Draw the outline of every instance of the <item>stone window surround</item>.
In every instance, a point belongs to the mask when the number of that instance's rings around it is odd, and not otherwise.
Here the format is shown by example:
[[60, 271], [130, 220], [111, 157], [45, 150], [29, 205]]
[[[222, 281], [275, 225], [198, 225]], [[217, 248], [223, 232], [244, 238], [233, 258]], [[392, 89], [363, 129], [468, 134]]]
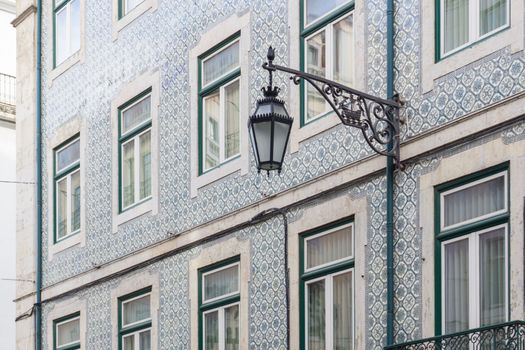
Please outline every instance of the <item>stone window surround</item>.
[[47, 315], [47, 341], [49, 349], [54, 349], [53, 345], [54, 343], [54, 326], [53, 324], [54, 320], [79, 312], [80, 312], [80, 349], [87, 349], [86, 337], [87, 329], [87, 301], [75, 297], [74, 298], [59, 302], [53, 308]]
[[508, 238], [511, 243], [509, 253], [510, 259], [509, 282], [510, 298], [509, 302], [510, 320], [522, 319], [523, 313], [524, 298], [521, 292], [523, 284], [524, 275], [522, 267], [523, 261], [523, 246], [524, 242], [523, 233], [520, 229], [522, 227], [523, 195], [525, 191], [525, 184], [520, 177], [515, 175], [525, 173], [525, 140], [508, 145], [503, 144], [501, 138], [488, 143], [465, 151], [450, 157], [442, 159], [438, 167], [433, 171], [420, 177], [419, 182], [420, 189], [419, 204], [419, 222], [422, 240], [422, 285], [427, 287], [422, 289], [422, 319], [427, 321], [423, 322], [422, 333], [423, 338], [435, 336], [435, 321], [434, 246], [435, 242], [434, 223], [434, 187], [438, 185], [465, 175], [475, 173], [510, 160], [509, 170], [510, 202], [510, 213]]
[[53, 1], [50, 2], [51, 10], [50, 15], [47, 21], [48, 28], [51, 28], [52, 36], [50, 36], [50, 45], [48, 45], [47, 53], [48, 61], [48, 87], [52, 86], [53, 81], [66, 71], [75, 65], [79, 62], [83, 63], [85, 56], [85, 1], [87, 0], [80, 0], [80, 49], [54, 68], [54, 43], [55, 39], [54, 20], [54, 15]]
[[310, 207], [305, 208], [304, 212], [298, 220], [290, 223], [288, 237], [290, 275], [290, 349], [299, 349], [300, 341], [300, 307], [298, 295], [301, 282], [299, 274], [299, 236], [304, 232], [348, 217], [354, 214], [354, 257], [355, 261], [354, 272], [354, 331], [354, 349], [362, 349], [366, 347], [366, 341], [367, 321], [366, 316], [367, 312], [365, 308], [366, 304], [365, 252], [366, 253], [368, 221], [368, 201], [366, 197], [360, 198], [352, 198], [347, 194]]
[[[469, 46], [457, 52], [444, 57], [437, 62], [435, 60], [435, 41], [438, 37], [435, 32], [435, 22], [430, 20], [420, 22], [421, 28], [421, 87], [422, 93], [427, 93], [433, 89], [435, 80], [447, 74], [452, 72], [506, 47], [510, 47], [511, 53], [515, 53], [524, 49], [524, 28], [523, 24], [524, 16], [524, 5], [523, 1], [510, 1], [510, 27], [500, 31], [482, 40], [474, 42]], [[435, 7], [435, 2], [440, 0], [423, 1], [421, 7], [421, 18], [436, 18]]]
[[112, 350], [118, 350], [119, 337], [118, 318], [118, 298], [151, 286], [152, 289], [150, 293], [151, 313], [151, 350], [157, 350], [159, 337], [158, 333], [159, 327], [160, 299], [160, 283], [159, 272], [145, 271], [127, 276], [119, 282], [117, 286], [111, 290], [111, 312], [112, 334]]
[[240, 329], [240, 349], [248, 349], [249, 333], [249, 299], [250, 267], [251, 262], [250, 255], [250, 240], [240, 240], [235, 237], [225, 240], [221, 240], [203, 249], [200, 254], [191, 260], [189, 264], [189, 281], [191, 320], [191, 349], [195, 350], [199, 349], [199, 334], [198, 336], [199, 322], [198, 288], [199, 284], [198, 281], [199, 275], [198, 270], [205, 267], [236, 256], [240, 256], [239, 262], [240, 270], [240, 301], [239, 305], [240, 315], [239, 321]]
[[[301, 127], [300, 124], [300, 87], [290, 82], [289, 103], [287, 107], [290, 115], [294, 117], [294, 121], [290, 137], [290, 152], [293, 153], [299, 151], [300, 143], [342, 123], [336, 114], [332, 112]], [[366, 76], [367, 68], [366, 47], [365, 4], [363, 1], [355, 1], [353, 13], [354, 33], [354, 43], [355, 53], [354, 62], [361, 62], [365, 63], [361, 65], [356, 65], [355, 73], [355, 85], [353, 88], [364, 91], [366, 90]], [[299, 9], [301, 0], [290, 0], [288, 3], [288, 19], [290, 34], [289, 50], [290, 58], [289, 67], [300, 70], [300, 13]]]
[[[191, 177], [190, 194], [192, 198], [196, 197], [199, 189], [209, 184], [240, 170], [241, 175], [247, 174], [249, 170], [249, 158], [250, 152], [247, 128], [246, 127], [250, 110], [249, 100], [250, 74], [250, 13], [235, 14], [219, 23], [202, 35], [196, 46], [189, 51], [189, 74], [190, 78], [191, 114]], [[241, 71], [240, 82], [240, 156], [230, 161], [224, 163], [204, 173], [199, 176], [199, 144], [198, 125], [199, 121], [198, 84], [198, 57], [218, 44], [226, 40], [240, 31], [240, 67]]]
[[[76, 116], [65, 124], [59, 127], [53, 136], [49, 138], [49, 145], [46, 150], [48, 189], [48, 208], [47, 212], [48, 218], [48, 259], [52, 260], [55, 255], [60, 252], [71, 247], [78, 245], [82, 247], [86, 245], [86, 202], [85, 198], [86, 180], [85, 172], [86, 164], [86, 157], [85, 153], [87, 136], [87, 130], [85, 122], [80, 116]], [[80, 226], [80, 232], [56, 243], [54, 241], [55, 231], [54, 222], [55, 218], [54, 207], [54, 150], [65, 141], [75, 136], [80, 134], [80, 175], [81, 197]]]
[[[147, 213], [154, 215], [158, 215], [158, 204], [159, 200], [158, 191], [159, 144], [158, 127], [158, 118], [160, 98], [160, 73], [158, 70], [145, 73], [124, 85], [111, 103], [112, 143], [112, 233], [118, 232], [118, 227], [123, 224]], [[151, 88], [151, 119], [152, 123], [151, 130], [151, 168], [151, 199], [138, 204], [120, 213], [118, 204], [120, 192], [118, 187], [119, 183], [119, 163], [118, 150], [119, 146], [118, 137], [118, 120], [119, 116], [118, 107], [137, 96], [149, 88]]]
[[148, 11], [153, 12], [157, 10], [158, 6], [158, 0], [144, 0], [138, 5], [128, 13], [119, 19], [119, 3], [126, 0], [113, 0], [112, 26], [112, 30], [113, 40], [117, 40], [119, 32], [128, 25], [143, 14]]

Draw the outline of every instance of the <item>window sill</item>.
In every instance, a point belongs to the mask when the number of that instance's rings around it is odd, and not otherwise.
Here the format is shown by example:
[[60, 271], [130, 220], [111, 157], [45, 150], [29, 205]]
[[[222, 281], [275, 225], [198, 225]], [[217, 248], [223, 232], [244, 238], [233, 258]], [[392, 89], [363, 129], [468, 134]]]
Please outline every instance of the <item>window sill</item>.
[[75, 246], [82, 246], [86, 244], [83, 239], [84, 235], [82, 229], [80, 231], [65, 238], [60, 241], [50, 245], [48, 251], [49, 256], [49, 260], [52, 260], [53, 256], [63, 251]]
[[82, 49], [81, 49], [69, 57], [64, 61], [50, 71], [49, 74], [48, 85], [51, 86], [54, 80], [79, 62], [83, 62], [84, 58], [84, 54]]
[[145, 0], [124, 16], [119, 19], [118, 14], [119, 0], [113, 0], [113, 41], [117, 40], [119, 32], [132, 22], [143, 14], [148, 11], [154, 12], [158, 7], [158, 0]]
[[243, 175], [248, 173], [248, 168], [247, 155], [241, 155], [237, 157], [209, 170], [202, 174], [196, 177], [192, 178], [191, 185], [190, 194], [192, 198], [196, 197], [199, 189], [221, 179], [238, 171]]
[[116, 216], [113, 221], [113, 233], [118, 233], [118, 227], [128, 222], [148, 213], [153, 212], [154, 207], [153, 204], [153, 198], [148, 199], [148, 200], [138, 203], [122, 212]]

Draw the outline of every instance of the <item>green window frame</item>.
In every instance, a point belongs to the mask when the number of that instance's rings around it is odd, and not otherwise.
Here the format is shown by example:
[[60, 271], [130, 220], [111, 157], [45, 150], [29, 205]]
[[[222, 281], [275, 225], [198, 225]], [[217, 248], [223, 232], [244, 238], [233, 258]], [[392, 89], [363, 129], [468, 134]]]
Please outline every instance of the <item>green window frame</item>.
[[[73, 350], [81, 348], [80, 331], [80, 311], [54, 320], [53, 321], [53, 350]], [[58, 329], [60, 326], [78, 320], [78, 330], [79, 328], [78, 337], [78, 341], [71, 342], [58, 346]]]
[[[335, 57], [334, 28], [337, 24], [341, 23], [346, 19], [350, 19], [353, 23], [353, 11], [355, 7], [355, 0], [346, 0], [339, 4], [334, 0], [334, 7], [310, 22], [308, 22], [307, 0], [300, 0], [300, 70], [309, 72], [313, 74], [319, 75], [317, 72], [308, 70], [307, 63], [308, 57], [317, 57], [317, 60], [324, 60], [317, 54], [316, 56], [307, 44], [308, 40], [322, 33], [325, 39], [324, 77], [331, 80], [335, 80], [347, 85], [352, 85], [352, 82], [355, 78], [355, 72], [351, 73], [350, 82], [337, 79], [334, 69], [343, 64], [337, 62]], [[300, 85], [300, 125], [301, 127], [321, 119], [331, 113], [328, 105], [315, 89], [310, 85], [301, 80]], [[322, 100], [325, 106], [325, 111], [309, 118], [307, 117], [308, 112], [307, 105], [308, 91], [319, 96]], [[352, 51], [354, 51], [355, 43], [355, 39], [352, 35]]]
[[[53, 0], [53, 68], [55, 68], [74, 54], [80, 50], [81, 31], [80, 27], [81, 17], [81, 0]], [[61, 29], [59, 17], [64, 19], [64, 33], [61, 33]], [[58, 34], [62, 34], [63, 36], [61, 44], [58, 43]], [[66, 51], [62, 55], [61, 52], [62, 49]], [[76, 23], [73, 17], [77, 16]], [[66, 45], [66, 47], [62, 47], [61, 45]], [[64, 18], [60, 16], [64, 14]]]
[[[236, 256], [202, 268], [198, 270], [198, 295], [199, 315], [198, 319], [199, 325], [198, 331], [199, 341], [199, 350], [208, 350], [205, 345], [206, 329], [206, 324], [205, 315], [217, 313], [217, 350], [225, 350], [227, 341], [236, 342], [237, 348], [240, 348], [240, 303], [241, 276], [240, 273], [240, 256]], [[233, 268], [237, 267], [237, 290], [232, 291], [207, 299], [205, 297], [206, 284], [205, 279], [206, 277], [225, 270]], [[226, 323], [228, 309], [235, 311], [235, 307], [237, 315], [237, 334], [229, 333]]]
[[[125, 339], [130, 339], [133, 345], [131, 349], [140, 350], [151, 350], [152, 334], [152, 312], [151, 305], [152, 287], [150, 286], [125, 295], [118, 298], [118, 350], [129, 350], [125, 345]], [[132, 322], [128, 324], [124, 324], [125, 319], [124, 315], [126, 304], [149, 296], [149, 317]], [[140, 343], [141, 335], [149, 333], [149, 347], [147, 346], [141, 347]]]
[[[470, 0], [467, 5], [467, 9], [460, 9], [459, 0], [435, 0], [435, 12], [436, 16], [435, 23], [435, 61], [437, 62], [477, 43], [510, 28], [510, 14], [511, 0], [504, 0], [505, 14], [504, 22], [497, 27], [494, 24], [497, 20], [502, 21], [495, 13], [490, 13], [495, 10], [489, 7], [489, 1], [485, 0]], [[447, 50], [445, 41], [446, 37], [445, 32], [447, 17], [445, 13], [447, 9], [447, 5], [446, 1], [456, 1], [449, 6], [455, 6], [457, 18], [451, 19], [455, 24], [462, 19], [458, 17], [462, 15], [467, 17], [466, 29], [466, 37], [462, 39], [457, 38], [455, 39], [464, 41]], [[482, 13], [486, 12], [487, 17], [485, 22], [483, 22]], [[466, 13], [458, 14], [459, 10]], [[458, 32], [456, 36], [462, 36]], [[492, 4], [493, 7], [499, 4]], [[482, 6], [486, 6], [485, 10]], [[490, 29], [493, 25], [494, 28]]]
[[[198, 149], [199, 157], [198, 174], [201, 175], [218, 167], [240, 156], [240, 140], [241, 136], [240, 121], [240, 94], [238, 97], [238, 129], [236, 143], [238, 150], [231, 155], [227, 155], [227, 148], [225, 138], [231, 137], [227, 133], [226, 121], [228, 117], [228, 110], [226, 104], [226, 89], [237, 84], [240, 93], [241, 87], [240, 77], [241, 75], [241, 43], [240, 32], [237, 33], [215, 46], [198, 57]], [[206, 61], [218, 55], [234, 45], [238, 45], [239, 49], [238, 65], [227, 71], [210, 81], [204, 82], [204, 78], [203, 67]], [[207, 135], [213, 131], [208, 129], [207, 124], [204, 119], [206, 114], [205, 107], [205, 101], [214, 97], [218, 95], [219, 103], [219, 122], [214, 121], [215, 125], [213, 132], [219, 140], [216, 144], [208, 145], [208, 139]], [[209, 148], [217, 148], [219, 153], [214, 159], [210, 158], [210, 163], [215, 162], [215, 164], [206, 165], [208, 161], [207, 157], [208, 153], [205, 149]], [[233, 137], [235, 140], [235, 133]]]
[[[435, 334], [439, 335], [506, 322], [510, 316], [510, 248], [510, 193], [509, 189], [510, 177], [509, 163], [506, 162], [434, 187], [434, 193], [435, 271]], [[446, 331], [446, 313], [447, 305], [454, 305], [446, 300], [447, 291], [447, 278], [458, 278], [445, 276], [448, 270], [451, 274], [458, 273], [462, 278], [459, 283], [464, 283], [465, 288], [458, 286], [457, 290], [463, 290], [453, 299], [458, 300], [467, 299], [461, 305], [467, 305], [468, 310], [453, 312], [467, 317], [466, 327], [456, 320], [453, 327], [466, 328]], [[460, 196], [462, 191], [465, 198], [473, 193], [476, 187], [479, 191], [477, 201], [471, 200], [467, 204], [475, 204], [489, 198], [490, 202], [479, 208], [481, 215], [475, 216], [476, 210], [461, 206], [458, 200], [455, 205], [451, 200], [450, 207], [446, 207], [446, 196]], [[499, 298], [505, 299], [499, 310], [501, 321], [484, 321], [482, 303], [489, 304]], [[481, 284], [486, 280], [491, 287], [499, 283], [503, 286], [503, 290], [484, 292]], [[482, 193], [484, 186], [498, 187], [500, 183], [504, 184], [502, 190], [491, 197], [489, 192]], [[451, 213], [451, 222], [447, 224], [446, 212]], [[496, 242], [496, 250], [485, 242]], [[491, 312], [497, 314], [497, 307], [493, 307]], [[495, 207], [492, 211], [486, 208], [491, 206]], [[492, 265], [484, 264], [488, 260]], [[503, 277], [500, 272], [499, 267], [503, 272]], [[461, 322], [461, 315], [457, 318]], [[466, 216], [463, 220], [457, 219]], [[451, 255], [446, 255], [449, 250]]]
[[145, 1], [146, 0], [118, 0], [118, 18], [119, 20], [126, 16], [128, 14], [133, 10], [139, 5]]
[[[324, 335], [324, 339], [319, 341], [314, 348], [322, 349], [323, 342], [326, 350], [335, 348], [354, 349], [355, 343], [355, 309], [354, 304], [355, 292], [355, 233], [354, 220], [353, 216], [339, 220], [308, 231], [300, 235], [299, 239], [300, 309], [300, 350], [309, 350], [309, 336], [310, 330], [308, 313], [311, 311], [316, 312], [315, 308], [310, 309], [309, 300], [309, 286], [318, 283], [322, 283], [324, 296], [320, 302], [324, 307], [324, 311], [316, 317], [321, 324], [319, 331]], [[339, 258], [308, 267], [308, 243], [312, 241], [312, 248], [321, 247], [321, 244], [314, 241], [332, 234], [342, 233], [349, 232], [350, 236], [345, 244], [350, 244], [348, 255], [343, 255]], [[337, 279], [346, 275], [350, 277], [350, 300], [351, 315], [344, 315], [342, 305], [334, 305], [337, 293], [333, 283]], [[334, 334], [346, 328], [339, 326], [333, 327], [336, 323], [344, 325], [350, 323], [348, 331], [349, 338]], [[339, 248], [344, 253], [344, 245], [340, 243]], [[327, 308], [326, 305], [333, 305]], [[317, 310], [322, 306], [318, 306]]]
[[[151, 93], [152, 89], [150, 87], [122, 105], [118, 107], [118, 162], [119, 166], [118, 173], [118, 193], [119, 213], [120, 213], [144, 203], [152, 198], [152, 142], [154, 142], [152, 136]], [[127, 130], [123, 130], [123, 117], [125, 112], [143, 102], [149, 101], [149, 117], [131, 126]], [[129, 163], [128, 183], [128, 194], [126, 191], [125, 180], [126, 162]], [[126, 154], [123, 150], [126, 146], [130, 146], [130, 158], [126, 158]], [[143, 145], [146, 150], [149, 146], [149, 154], [140, 155]]]
[[[81, 229], [81, 210], [82, 203], [81, 199], [80, 148], [80, 135], [77, 134], [60, 145], [53, 150], [53, 222], [53, 241], [55, 244], [79, 233]], [[72, 150], [78, 154], [76, 158], [72, 159], [61, 167], [59, 158], [61, 153], [68, 150]], [[63, 206], [65, 203], [65, 213], [59, 217], [59, 212], [63, 212]], [[78, 187], [73, 187], [76, 182]], [[65, 226], [65, 230], [61, 228]]]

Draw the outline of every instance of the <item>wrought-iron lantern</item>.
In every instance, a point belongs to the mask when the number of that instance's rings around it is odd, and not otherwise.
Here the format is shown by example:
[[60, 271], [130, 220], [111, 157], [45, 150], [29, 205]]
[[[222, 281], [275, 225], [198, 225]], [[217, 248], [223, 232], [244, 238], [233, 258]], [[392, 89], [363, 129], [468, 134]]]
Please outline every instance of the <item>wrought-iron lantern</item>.
[[[254, 114], [249, 118], [248, 127], [257, 164], [258, 171], [264, 170], [269, 172], [276, 169], [280, 174], [293, 121], [286, 110], [284, 101], [280, 100], [278, 96], [280, 89], [272, 86], [272, 71], [269, 71], [270, 77], [269, 85], [262, 89], [264, 97], [258, 100]], [[269, 52], [269, 60], [274, 58]]]

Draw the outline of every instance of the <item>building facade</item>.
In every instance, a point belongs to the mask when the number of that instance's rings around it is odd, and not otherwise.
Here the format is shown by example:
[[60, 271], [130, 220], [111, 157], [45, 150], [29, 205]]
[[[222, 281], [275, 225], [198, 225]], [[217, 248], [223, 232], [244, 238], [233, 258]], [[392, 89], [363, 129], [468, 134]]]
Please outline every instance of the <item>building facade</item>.
[[[41, 310], [41, 349], [381, 349], [387, 341], [386, 159], [373, 153], [358, 130], [343, 126], [316, 92], [307, 86], [296, 86], [282, 73], [274, 77], [295, 120], [282, 174], [258, 174], [245, 125], [268, 75], [261, 67], [270, 44], [276, 49], [277, 63], [314, 73], [381, 97], [387, 97], [387, 1], [254, 0], [250, 1], [81, 0], [41, 1], [41, 51], [38, 44], [38, 2], [18, 1], [17, 33], [19, 54], [18, 91], [18, 179], [34, 179], [41, 163], [41, 216], [36, 191], [19, 185], [17, 201], [17, 278], [42, 281], [41, 304], [35, 305], [35, 285], [17, 284], [17, 348], [34, 348], [36, 330], [33, 315]], [[524, 320], [524, 237], [525, 105], [524, 6], [522, 1], [394, 1], [394, 89], [402, 98], [401, 159], [403, 167], [396, 170], [394, 188], [394, 344], [489, 326], [498, 327], [506, 336], [492, 339], [498, 344], [512, 340], [506, 322]], [[34, 134], [41, 120], [41, 147]], [[41, 268], [34, 259], [41, 251]]]

